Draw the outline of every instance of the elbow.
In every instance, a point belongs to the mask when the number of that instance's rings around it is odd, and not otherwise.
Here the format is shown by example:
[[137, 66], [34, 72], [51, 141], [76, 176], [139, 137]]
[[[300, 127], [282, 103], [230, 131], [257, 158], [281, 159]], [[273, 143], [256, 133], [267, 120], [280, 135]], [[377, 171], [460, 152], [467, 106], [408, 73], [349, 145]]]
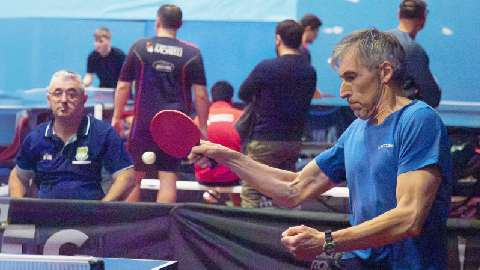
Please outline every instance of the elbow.
[[298, 191], [297, 185], [294, 183], [290, 183], [284, 195], [283, 196], [279, 196], [278, 201], [279, 201], [285, 206], [290, 208], [294, 208], [299, 206], [303, 200], [301, 195]]
[[423, 229], [424, 219], [421, 218], [420, 212], [419, 214], [418, 211], [412, 210], [407, 214], [407, 218], [404, 222], [404, 229], [405, 227], [404, 234], [404, 238], [412, 237], [414, 238], [419, 237]]
[[286, 198], [280, 198], [278, 201], [283, 205], [289, 208], [294, 208], [299, 206], [301, 201], [297, 200], [294, 198], [284, 197]]
[[408, 237], [416, 238], [416, 237], [420, 236], [423, 226], [421, 225], [417, 222], [413, 222], [413, 223], [409, 225], [405, 236]]

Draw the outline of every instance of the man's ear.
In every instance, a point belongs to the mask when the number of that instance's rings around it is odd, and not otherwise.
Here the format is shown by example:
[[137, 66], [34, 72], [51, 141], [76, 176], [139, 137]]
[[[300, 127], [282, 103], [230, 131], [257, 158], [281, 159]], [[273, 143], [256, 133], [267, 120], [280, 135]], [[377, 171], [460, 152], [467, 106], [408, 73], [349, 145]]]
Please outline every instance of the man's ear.
[[155, 24], [156, 30], [158, 30], [160, 28], [161, 24], [160, 18], [158, 17], [157, 16]]
[[275, 44], [276, 46], [280, 45], [281, 41], [282, 41], [280, 36], [281, 35], [277, 34], [275, 36]]
[[380, 74], [382, 82], [386, 83], [390, 82], [390, 81], [392, 78], [394, 70], [392, 65], [390, 62], [386, 61], [380, 65]]

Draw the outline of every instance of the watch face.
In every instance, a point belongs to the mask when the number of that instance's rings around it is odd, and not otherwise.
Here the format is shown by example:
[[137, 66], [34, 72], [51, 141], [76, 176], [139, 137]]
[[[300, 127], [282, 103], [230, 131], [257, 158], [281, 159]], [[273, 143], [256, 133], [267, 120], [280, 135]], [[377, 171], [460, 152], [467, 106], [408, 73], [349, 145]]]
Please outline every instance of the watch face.
[[332, 242], [328, 242], [330, 243], [325, 243], [324, 247], [324, 251], [327, 255], [331, 255], [335, 254], [335, 244]]

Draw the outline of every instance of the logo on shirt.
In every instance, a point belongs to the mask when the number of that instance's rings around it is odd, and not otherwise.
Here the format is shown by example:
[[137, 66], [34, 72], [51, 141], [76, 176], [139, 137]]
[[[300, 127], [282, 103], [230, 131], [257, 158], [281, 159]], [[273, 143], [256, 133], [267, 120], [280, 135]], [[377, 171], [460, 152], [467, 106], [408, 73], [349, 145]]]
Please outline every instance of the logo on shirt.
[[45, 153], [44, 155], [43, 153], [43, 158], [41, 159], [46, 160], [52, 160], [53, 156], [51, 154], [47, 153]]
[[152, 53], [153, 51], [153, 47], [151, 43], [149, 42], [147, 42], [146, 46], [147, 52], [148, 52]]
[[183, 53], [183, 48], [177, 46], [173, 46], [156, 43], [147, 42], [146, 44], [146, 48], [147, 52], [154, 53], [159, 53], [164, 55], [168, 55], [182, 57]]
[[160, 61], [157, 61], [153, 62], [153, 66], [155, 70], [161, 71], [164, 72], [172, 72], [174, 68], [174, 64], [166, 61], [158, 60]]
[[392, 148], [395, 146], [392, 144], [384, 144], [379, 146], [378, 145], [378, 149], [387, 148]]
[[77, 152], [75, 158], [80, 161], [83, 161], [87, 159], [88, 157], [88, 147], [86, 146], [82, 147], [78, 147], [77, 149]]

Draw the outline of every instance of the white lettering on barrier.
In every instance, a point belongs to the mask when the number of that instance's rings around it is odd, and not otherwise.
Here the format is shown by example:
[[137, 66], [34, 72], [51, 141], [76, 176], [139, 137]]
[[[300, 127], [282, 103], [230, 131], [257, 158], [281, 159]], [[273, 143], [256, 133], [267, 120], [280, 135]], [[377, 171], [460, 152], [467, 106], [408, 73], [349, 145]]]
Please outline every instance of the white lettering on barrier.
[[35, 225], [31, 224], [10, 224], [7, 225], [3, 234], [1, 250], [2, 253], [18, 254], [22, 254], [23, 245], [34, 241], [35, 233]]
[[78, 230], [72, 229], [68, 229], [66, 230], [62, 230], [53, 234], [53, 235], [48, 238], [44, 246], [43, 255], [60, 255], [59, 252], [60, 249], [63, 244], [72, 243], [79, 247], [89, 238], [86, 234]]

